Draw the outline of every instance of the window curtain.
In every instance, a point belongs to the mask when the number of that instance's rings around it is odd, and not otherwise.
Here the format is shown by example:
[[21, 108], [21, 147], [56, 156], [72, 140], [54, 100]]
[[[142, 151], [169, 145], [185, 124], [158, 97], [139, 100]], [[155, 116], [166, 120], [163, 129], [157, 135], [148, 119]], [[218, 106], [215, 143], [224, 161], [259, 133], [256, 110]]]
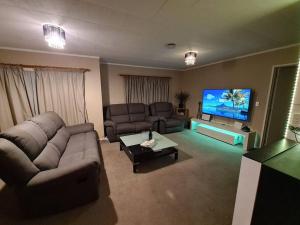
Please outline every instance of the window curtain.
[[36, 75], [37, 99], [39, 111], [40, 113], [48, 111], [54, 111], [58, 113], [64, 120], [68, 125], [83, 123], [87, 121], [87, 117], [85, 101], [85, 80], [83, 72], [69, 71], [61, 71], [45, 69], [36, 69]]
[[34, 116], [30, 106], [29, 99], [26, 88], [24, 72], [21, 67], [0, 66], [0, 130], [4, 130], [31, 117]]
[[60, 115], [63, 118], [67, 125], [70, 125], [87, 122], [87, 116], [85, 98], [85, 76], [83, 71], [60, 71], [56, 69], [42, 68], [28, 71], [18, 66], [0, 65], [0, 131], [4, 130], [17, 124], [35, 115], [48, 111], [54, 111]]
[[170, 78], [164, 77], [156, 77], [128, 75], [124, 75], [125, 83], [125, 89], [126, 103], [141, 103], [150, 104], [154, 102], [168, 102], [169, 100], [169, 84]]

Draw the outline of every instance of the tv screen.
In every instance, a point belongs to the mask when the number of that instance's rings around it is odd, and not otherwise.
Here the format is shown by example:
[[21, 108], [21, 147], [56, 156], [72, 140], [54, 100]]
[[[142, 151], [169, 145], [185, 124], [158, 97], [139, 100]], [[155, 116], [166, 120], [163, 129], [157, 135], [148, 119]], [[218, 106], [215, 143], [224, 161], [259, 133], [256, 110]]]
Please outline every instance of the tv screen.
[[202, 113], [207, 114], [230, 118], [233, 119], [246, 121], [249, 120], [249, 113], [251, 94], [251, 89], [205, 89], [203, 92]]

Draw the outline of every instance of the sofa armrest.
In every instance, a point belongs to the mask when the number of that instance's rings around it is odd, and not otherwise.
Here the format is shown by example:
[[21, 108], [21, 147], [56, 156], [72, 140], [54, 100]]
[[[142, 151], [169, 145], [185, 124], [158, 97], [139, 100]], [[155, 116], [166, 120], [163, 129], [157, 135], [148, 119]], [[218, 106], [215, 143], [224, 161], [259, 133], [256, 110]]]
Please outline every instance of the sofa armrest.
[[159, 117], [159, 120], [165, 122], [168, 120], [164, 117]]
[[92, 131], [94, 131], [94, 124], [92, 123], [83, 123], [85, 124], [80, 124], [71, 126], [67, 126], [66, 128], [68, 132], [72, 135], [78, 134], [80, 133], [84, 133]]
[[114, 121], [110, 120], [106, 120], [104, 123], [104, 126], [107, 127], [113, 127], [113, 129], [116, 125]]
[[159, 121], [160, 118], [157, 116], [150, 116], [146, 118], [146, 120], [152, 123]]
[[87, 176], [92, 176], [98, 174], [100, 169], [100, 163], [94, 160], [83, 160], [77, 163], [67, 166], [49, 170], [43, 171], [39, 173], [35, 176], [27, 183], [26, 188], [27, 190], [38, 189], [44, 189], [46, 188], [50, 190], [55, 187], [63, 187], [66, 183], [67, 185], [71, 184], [75, 182], [80, 182], [86, 179]]
[[112, 129], [115, 134], [116, 130], [116, 123], [114, 121], [110, 120], [106, 120], [104, 123], [105, 128], [110, 128], [108, 127], [112, 128]]
[[184, 121], [188, 120], [187, 119], [187, 117], [183, 115], [179, 115], [175, 114], [172, 116], [172, 118]]

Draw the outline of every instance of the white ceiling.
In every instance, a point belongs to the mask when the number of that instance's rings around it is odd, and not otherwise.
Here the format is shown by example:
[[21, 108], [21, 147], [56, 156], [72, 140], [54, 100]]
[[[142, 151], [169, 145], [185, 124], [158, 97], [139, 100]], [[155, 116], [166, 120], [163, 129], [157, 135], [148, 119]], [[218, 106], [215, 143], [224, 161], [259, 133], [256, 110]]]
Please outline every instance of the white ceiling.
[[[58, 51], [49, 48], [43, 39], [42, 24], [51, 23], [61, 25], [66, 31], [67, 44], [65, 49], [59, 52], [67, 53], [99, 56], [106, 62], [171, 68], [180, 69], [185, 68], [183, 57], [185, 52], [189, 50], [194, 50], [198, 51], [197, 65], [201, 65], [232, 57], [292, 44], [299, 42], [300, 32], [300, 2], [296, 0], [0, 0], [0, 46], [47, 51]], [[174, 49], [166, 49], [165, 44], [169, 42], [175, 42], [178, 46]]]

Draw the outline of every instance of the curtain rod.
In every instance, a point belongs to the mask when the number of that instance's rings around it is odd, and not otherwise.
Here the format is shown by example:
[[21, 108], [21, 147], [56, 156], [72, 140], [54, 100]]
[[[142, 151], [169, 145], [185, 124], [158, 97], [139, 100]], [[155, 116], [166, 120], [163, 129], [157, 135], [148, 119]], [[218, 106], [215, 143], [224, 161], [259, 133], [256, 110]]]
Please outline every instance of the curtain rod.
[[173, 77], [169, 77], [155, 76], [151, 76], [137, 75], [136, 75], [122, 74], [119, 75], [122, 76], [138, 76], [145, 77], [158, 78], [163, 78], [170, 79]]
[[49, 66], [33, 65], [16, 64], [2, 63], [0, 63], [0, 65], [13, 66], [19, 66], [25, 68], [40, 68], [44, 69], [42, 68], [51, 69], [55, 69], [72, 70], [79, 70], [85, 72], [89, 72], [90, 70], [91, 69], [81, 68], [65, 67], [61, 67]]

